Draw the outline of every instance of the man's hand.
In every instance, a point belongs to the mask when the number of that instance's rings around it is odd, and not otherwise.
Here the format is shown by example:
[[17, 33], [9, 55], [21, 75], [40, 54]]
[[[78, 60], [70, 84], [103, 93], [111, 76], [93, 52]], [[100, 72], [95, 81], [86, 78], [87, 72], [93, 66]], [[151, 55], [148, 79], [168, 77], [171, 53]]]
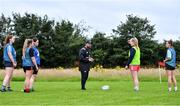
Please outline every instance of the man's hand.
[[92, 62], [94, 61], [94, 59], [90, 57], [89, 56], [89, 61]]

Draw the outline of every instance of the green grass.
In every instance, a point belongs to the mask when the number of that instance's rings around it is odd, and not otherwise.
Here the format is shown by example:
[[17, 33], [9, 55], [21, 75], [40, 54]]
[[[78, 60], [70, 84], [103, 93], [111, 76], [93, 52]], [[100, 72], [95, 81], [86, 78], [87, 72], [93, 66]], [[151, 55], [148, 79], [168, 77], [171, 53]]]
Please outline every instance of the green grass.
[[[133, 89], [132, 82], [130, 81], [124, 81], [118, 80], [114, 81], [88, 81], [87, 84], [87, 90], [85, 91], [81, 91], [80, 88], [80, 82], [78, 81], [70, 81], [48, 82], [36, 82], [36, 83], [35, 87], [36, 91], [31, 93], [24, 93], [20, 91], [23, 87], [23, 82], [19, 82], [13, 81], [12, 86], [14, 90], [13, 92], [9, 92], [1, 93], [0, 91], [0, 105], [64, 105], [83, 105], [81, 106], [88, 105], [180, 105], [180, 92], [167, 92], [167, 83], [165, 82], [161, 83], [161, 84], [157, 81], [152, 82], [150, 81], [141, 81], [140, 86], [140, 91], [138, 92], [134, 92]], [[110, 85], [110, 90], [106, 91], [101, 90], [101, 85]]]

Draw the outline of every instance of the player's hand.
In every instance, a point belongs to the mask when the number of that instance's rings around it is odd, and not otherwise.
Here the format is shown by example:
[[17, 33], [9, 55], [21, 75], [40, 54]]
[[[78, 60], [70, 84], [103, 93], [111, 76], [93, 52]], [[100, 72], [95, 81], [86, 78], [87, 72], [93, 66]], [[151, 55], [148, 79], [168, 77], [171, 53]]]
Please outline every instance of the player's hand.
[[164, 64], [166, 61], [167, 60], [163, 60]]
[[125, 67], [126, 71], [128, 68], [127, 64]]
[[22, 60], [23, 59], [26, 57], [22, 56]]
[[17, 66], [17, 62], [13, 62], [13, 67], [16, 67]]
[[36, 68], [38, 71], [38, 66], [36, 64]]

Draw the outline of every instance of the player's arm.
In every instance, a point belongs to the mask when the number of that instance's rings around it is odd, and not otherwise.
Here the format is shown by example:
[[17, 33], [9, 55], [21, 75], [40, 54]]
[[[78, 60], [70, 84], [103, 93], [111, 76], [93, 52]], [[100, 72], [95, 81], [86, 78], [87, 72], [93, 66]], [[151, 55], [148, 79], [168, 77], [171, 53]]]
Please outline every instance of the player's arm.
[[126, 64], [126, 69], [132, 61], [134, 57], [136, 52], [134, 48], [131, 48], [130, 51], [130, 56], [127, 63]]
[[15, 62], [11, 52], [12, 52], [12, 48], [9, 46], [7, 47], [8, 51], [8, 55], [10, 59], [10, 60], [13, 64], [14, 67], [16, 67], [17, 63]]

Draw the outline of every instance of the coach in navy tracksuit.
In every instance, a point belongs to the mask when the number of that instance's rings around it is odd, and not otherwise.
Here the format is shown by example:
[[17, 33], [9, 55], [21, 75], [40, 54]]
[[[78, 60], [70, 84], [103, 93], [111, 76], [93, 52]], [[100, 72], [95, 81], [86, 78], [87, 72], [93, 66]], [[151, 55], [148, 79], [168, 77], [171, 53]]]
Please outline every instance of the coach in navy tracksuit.
[[90, 55], [89, 51], [91, 48], [91, 42], [89, 41], [87, 41], [84, 47], [80, 49], [79, 54], [79, 58], [80, 62], [79, 66], [79, 70], [81, 73], [81, 88], [82, 90], [86, 90], [85, 86], [86, 82], [86, 81], [88, 78], [89, 73], [90, 69], [90, 63], [94, 61], [94, 59], [90, 57]]

